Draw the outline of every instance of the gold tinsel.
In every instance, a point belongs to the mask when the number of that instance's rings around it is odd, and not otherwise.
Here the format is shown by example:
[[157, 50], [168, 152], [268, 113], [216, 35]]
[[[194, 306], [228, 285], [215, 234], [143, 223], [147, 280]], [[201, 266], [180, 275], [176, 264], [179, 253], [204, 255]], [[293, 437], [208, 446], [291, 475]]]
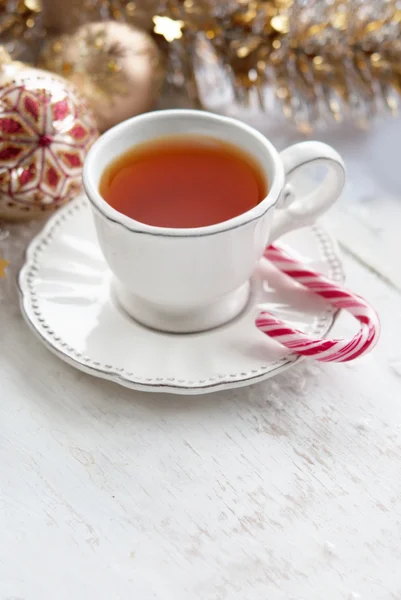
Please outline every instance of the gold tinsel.
[[[285, 115], [292, 119], [301, 130], [308, 131], [314, 126], [331, 121], [341, 121], [348, 116], [364, 125], [380, 110], [396, 112], [399, 104], [401, 85], [401, 0], [43, 0], [45, 24], [51, 29], [71, 30], [81, 23], [111, 19], [127, 22], [153, 33], [168, 58], [169, 80], [176, 85], [185, 87], [193, 102], [199, 101], [196, 74], [205, 57], [204, 48], [212, 63], [228, 81], [237, 102], [244, 104], [257, 102], [261, 108], [266, 109], [266, 89], [273, 89], [277, 100]], [[40, 34], [41, 0], [0, 0], [0, 40], [17, 44]]]
[[[265, 109], [264, 90], [267, 83], [274, 86], [276, 97], [286, 115], [294, 120], [300, 129], [307, 131], [317, 124], [332, 119], [339, 122], [349, 115], [364, 125], [374, 114], [383, 108], [395, 113], [398, 107], [401, 84], [401, 8], [397, 0], [283, 0], [220, 1], [204, 0], [166, 0], [157, 17], [166, 17], [182, 24], [180, 37], [171, 41], [171, 51], [177, 72], [191, 69], [181, 63], [188, 61], [195, 65], [199, 58], [199, 50], [207, 44], [214, 56], [214, 60], [231, 82], [237, 101], [245, 104], [254, 96], [261, 107]], [[167, 33], [174, 28], [167, 24]]]

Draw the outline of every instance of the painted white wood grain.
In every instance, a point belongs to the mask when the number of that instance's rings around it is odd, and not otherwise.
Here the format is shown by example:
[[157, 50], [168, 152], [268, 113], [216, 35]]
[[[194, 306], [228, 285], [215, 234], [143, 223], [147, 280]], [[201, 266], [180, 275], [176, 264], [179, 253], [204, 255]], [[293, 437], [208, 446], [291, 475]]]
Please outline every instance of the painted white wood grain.
[[[16, 306], [2, 302], [0, 329], [7, 344], [1, 347], [0, 455], [1, 501], [0, 596], [1, 600], [102, 599], [181, 600], [194, 599], [266, 600], [358, 598], [380, 600], [399, 599], [401, 592], [401, 493], [399, 479], [401, 459], [401, 379], [399, 374], [400, 299], [396, 292], [349, 258], [346, 265], [353, 288], [366, 296], [379, 310], [383, 319], [383, 338], [375, 353], [349, 366], [304, 364], [274, 380], [245, 389], [198, 398], [156, 396], [137, 393], [91, 378], [68, 367], [45, 350], [23, 323]], [[353, 322], [341, 317], [335, 328], [339, 334], [352, 330]]]
[[[199, 398], [190, 398], [137, 393], [74, 371], [44, 349], [21, 320], [11, 279], [0, 281], [0, 426], [0, 600], [276, 600], [399, 600], [401, 596], [401, 347], [401, 294], [348, 255], [346, 262], [349, 286], [369, 299], [379, 312], [383, 323], [383, 337], [374, 353], [349, 365], [317, 365], [304, 363], [274, 379], [252, 387]], [[397, 272], [387, 263], [387, 229], [397, 241], [394, 209], [383, 212], [372, 201], [372, 217], [383, 229], [379, 236], [368, 226], [356, 237], [343, 228], [344, 242], [357, 256], [376, 260], [375, 266], [397, 283]], [[333, 331], [339, 335], [353, 331], [354, 323], [342, 315]], [[350, 228], [346, 207], [338, 212]]]
[[400, 234], [401, 218], [401, 170], [400, 166], [401, 138], [401, 118], [376, 124], [370, 132], [356, 132], [343, 139], [334, 139], [332, 143], [339, 149], [346, 161], [348, 173], [348, 183], [339, 203], [326, 219], [325, 224], [329, 223], [339, 242], [367, 265], [380, 273], [401, 291], [401, 238]]

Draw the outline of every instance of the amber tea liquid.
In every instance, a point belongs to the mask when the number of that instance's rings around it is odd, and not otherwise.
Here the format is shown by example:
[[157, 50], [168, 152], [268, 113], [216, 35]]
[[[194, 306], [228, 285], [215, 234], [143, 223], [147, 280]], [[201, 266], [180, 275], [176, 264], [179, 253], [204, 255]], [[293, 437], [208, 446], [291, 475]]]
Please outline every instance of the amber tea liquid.
[[261, 202], [267, 194], [267, 184], [260, 166], [252, 157], [235, 146], [211, 137], [186, 135], [182, 136], [171, 136], [139, 144], [112, 162], [102, 175], [99, 191], [104, 199], [116, 210], [144, 224], [167, 228], [197, 228], [221, 223], [246, 212]]

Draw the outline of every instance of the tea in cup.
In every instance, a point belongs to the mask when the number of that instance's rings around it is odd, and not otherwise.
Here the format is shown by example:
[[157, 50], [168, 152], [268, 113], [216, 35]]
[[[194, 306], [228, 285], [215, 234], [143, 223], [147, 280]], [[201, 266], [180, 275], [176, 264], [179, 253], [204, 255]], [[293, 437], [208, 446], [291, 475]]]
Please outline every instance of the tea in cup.
[[[250, 291], [250, 278], [267, 245], [288, 231], [311, 224], [334, 203], [341, 193], [345, 179], [344, 162], [334, 149], [324, 143], [308, 141], [296, 144], [279, 153], [268, 139], [251, 127], [237, 120], [201, 111], [189, 110], [166, 110], [139, 115], [119, 124], [102, 135], [91, 148], [85, 161], [83, 177], [85, 190], [91, 203], [100, 246], [114, 277], [114, 287], [119, 304], [135, 319], [150, 328], [176, 333], [197, 332], [220, 326], [238, 315], [246, 306]], [[305, 196], [291, 187], [291, 179], [298, 170], [309, 164], [323, 164], [328, 168], [325, 179]]]

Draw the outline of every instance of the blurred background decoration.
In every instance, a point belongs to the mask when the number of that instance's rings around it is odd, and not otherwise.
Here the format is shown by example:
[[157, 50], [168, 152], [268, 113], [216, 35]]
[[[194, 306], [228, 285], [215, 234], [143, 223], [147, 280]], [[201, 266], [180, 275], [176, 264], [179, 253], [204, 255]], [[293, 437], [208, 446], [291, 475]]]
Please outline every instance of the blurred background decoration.
[[158, 96], [164, 76], [164, 59], [156, 43], [148, 33], [143, 30], [125, 23], [108, 20], [82, 24], [74, 32], [52, 36], [43, 44], [38, 59], [39, 66], [62, 76], [74, 83], [86, 98], [94, 113], [99, 129], [103, 131], [128, 118], [149, 109], [154, 103]]
[[[208, 94], [218, 91], [221, 101], [271, 111], [272, 99], [300, 131], [306, 132], [350, 118], [364, 127], [375, 114], [382, 111], [396, 113], [400, 99], [401, 63], [401, 4], [398, 0], [264, 0], [35, 0], [0, 0], [0, 39], [14, 58], [35, 62], [39, 59], [41, 64], [76, 80], [78, 70], [83, 94], [93, 92], [93, 64], [102, 73], [101, 92], [107, 88], [104, 77], [110, 77], [110, 87], [114, 86], [119, 71], [124, 72], [127, 83], [134, 79], [132, 94], [142, 98], [122, 111], [121, 88], [117, 84], [120, 109], [110, 121], [102, 117], [101, 129], [137, 111], [147, 110], [157, 95], [165, 61], [168, 84], [181, 90], [194, 106], [208, 106]], [[127, 30], [118, 44], [113, 42], [107, 52], [99, 39], [92, 38], [92, 47], [68, 60], [77, 36], [76, 30], [89, 22], [123, 21], [133, 27], [131, 35]], [[44, 56], [41, 52], [42, 40], [56, 34], [56, 43], [47, 47]], [[130, 71], [130, 60], [135, 54], [142, 67]], [[150, 41], [150, 34], [161, 50], [159, 57]], [[152, 81], [146, 79], [150, 63], [153, 74]], [[64, 51], [67, 60], [60, 58]]]
[[43, 24], [43, 13], [41, 0], [0, 0], [0, 42], [15, 59], [21, 59], [29, 61], [34, 59], [40, 40], [45, 34], [45, 30]]
[[[53, 153], [36, 131], [26, 141], [34, 153], [10, 160], [10, 139], [19, 135], [11, 130], [24, 107], [12, 106], [13, 120], [4, 99], [16, 78], [34, 96], [63, 89], [66, 105], [85, 113], [83, 95], [100, 131], [130, 116], [153, 108], [176, 107], [194, 107], [217, 111], [246, 121], [268, 136], [279, 149], [311, 136], [334, 145], [345, 158], [350, 176], [338, 209], [330, 215], [338, 240], [355, 240], [351, 251], [382, 271], [384, 265], [389, 278], [400, 280], [392, 257], [397, 255], [399, 236], [399, 153], [393, 150], [399, 143], [398, 121], [385, 118], [398, 112], [401, 92], [401, 0], [0, 0], [0, 163], [0, 255], [16, 269], [16, 255], [22, 256], [26, 244], [42, 225], [40, 221], [31, 220], [27, 223], [11, 223], [10, 218], [44, 217], [72, 196], [62, 190], [56, 199], [41, 192], [49, 186], [40, 173], [36, 181], [40, 194], [35, 198], [27, 189], [27, 178], [34, 173], [31, 158]], [[50, 118], [46, 123], [51, 136], [62, 127], [62, 121]], [[74, 178], [80, 179], [81, 160], [75, 167]], [[366, 130], [377, 114], [380, 125]], [[34, 70], [38, 67], [53, 71], [42, 76]], [[6, 277], [6, 285], [13, 285], [14, 277]], [[95, 123], [90, 139], [97, 137]]]

